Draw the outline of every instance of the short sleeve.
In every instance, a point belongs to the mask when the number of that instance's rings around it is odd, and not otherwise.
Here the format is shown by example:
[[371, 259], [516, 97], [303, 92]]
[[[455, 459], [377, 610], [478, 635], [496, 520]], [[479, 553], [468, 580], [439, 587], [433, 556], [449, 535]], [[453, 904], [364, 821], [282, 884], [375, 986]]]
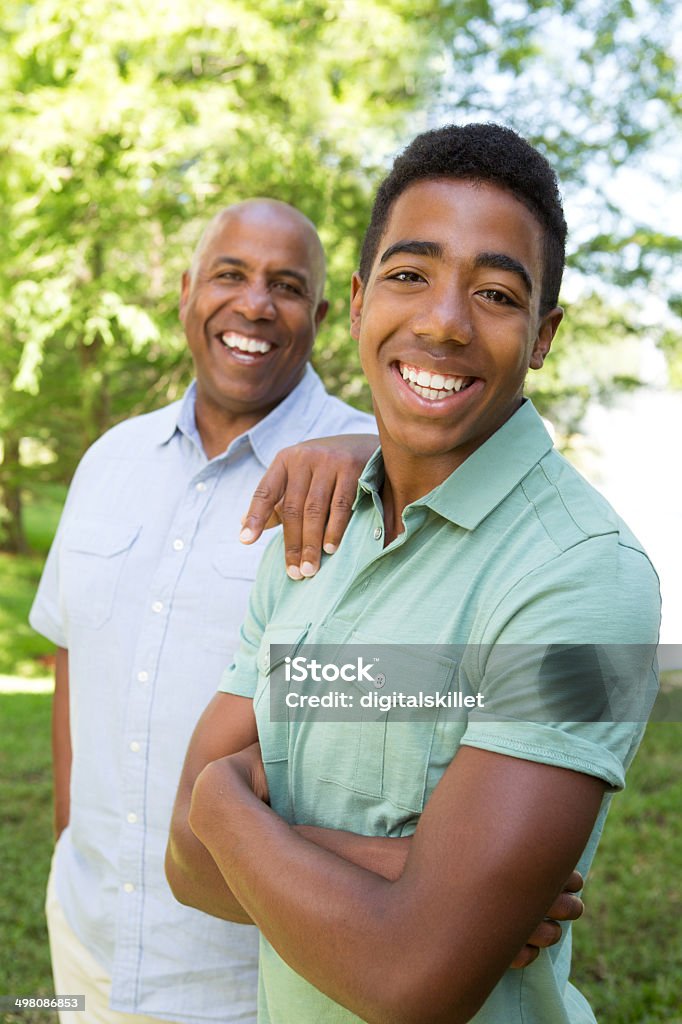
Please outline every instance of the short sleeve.
[[625, 785], [625, 772], [639, 744], [657, 692], [656, 649], [660, 616], [660, 599], [657, 576], [643, 552], [619, 543], [616, 535], [588, 538], [522, 578], [501, 600], [490, 619], [487, 642], [465, 653], [465, 672], [470, 687], [484, 695], [484, 708], [471, 714], [461, 743], [528, 760], [532, 760], [594, 775], [618, 790]]

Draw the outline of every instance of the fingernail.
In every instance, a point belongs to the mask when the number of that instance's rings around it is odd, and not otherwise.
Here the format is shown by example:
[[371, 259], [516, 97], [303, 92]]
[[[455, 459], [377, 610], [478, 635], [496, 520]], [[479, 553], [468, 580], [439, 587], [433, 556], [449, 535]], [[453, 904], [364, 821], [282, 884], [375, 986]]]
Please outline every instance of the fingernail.
[[248, 543], [255, 537], [253, 532], [250, 528], [246, 527], [240, 531], [239, 540], [243, 543]]
[[330, 555], [334, 553], [337, 549], [337, 545], [330, 543], [325, 543], [323, 546], [323, 550]]
[[309, 578], [315, 575], [317, 571], [316, 567], [311, 563], [306, 561], [301, 564], [300, 569], [303, 577]]
[[300, 570], [298, 566], [292, 565], [287, 567], [286, 571], [289, 578], [296, 581], [302, 579], [303, 575]]

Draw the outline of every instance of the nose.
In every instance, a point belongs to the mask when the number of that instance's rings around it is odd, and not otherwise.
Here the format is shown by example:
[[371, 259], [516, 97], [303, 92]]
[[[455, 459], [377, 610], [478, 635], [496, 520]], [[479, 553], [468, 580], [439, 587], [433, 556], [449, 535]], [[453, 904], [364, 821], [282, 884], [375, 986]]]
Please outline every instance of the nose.
[[459, 287], [456, 282], [449, 279], [439, 285], [434, 286], [423, 294], [423, 300], [413, 316], [412, 329], [416, 336], [439, 343], [452, 342], [458, 345], [467, 345], [471, 343], [473, 335], [473, 327], [468, 295], [465, 287]]
[[233, 308], [248, 320], [255, 321], [262, 319], [273, 320], [276, 315], [276, 309], [268, 281], [252, 279], [243, 281], [233, 300]]

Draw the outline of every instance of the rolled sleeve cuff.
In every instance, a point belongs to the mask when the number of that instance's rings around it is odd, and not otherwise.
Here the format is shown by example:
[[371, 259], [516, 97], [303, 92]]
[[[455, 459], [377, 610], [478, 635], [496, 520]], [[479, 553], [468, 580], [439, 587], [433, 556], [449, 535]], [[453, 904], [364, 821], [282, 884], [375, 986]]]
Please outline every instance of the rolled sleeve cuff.
[[533, 723], [508, 723], [504, 722], [486, 723], [470, 722], [461, 741], [462, 745], [467, 745], [522, 759], [555, 766], [591, 775], [601, 779], [614, 789], [623, 790], [625, 783], [625, 766], [614, 753], [597, 742], [598, 736], [593, 739], [553, 725]]

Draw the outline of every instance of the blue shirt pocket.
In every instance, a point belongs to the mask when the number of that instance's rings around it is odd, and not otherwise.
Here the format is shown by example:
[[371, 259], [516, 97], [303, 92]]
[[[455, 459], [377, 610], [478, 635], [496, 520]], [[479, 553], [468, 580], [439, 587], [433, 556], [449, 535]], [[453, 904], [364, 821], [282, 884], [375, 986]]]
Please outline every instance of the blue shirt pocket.
[[66, 527], [60, 553], [60, 592], [66, 619], [70, 623], [95, 629], [102, 627], [111, 617], [119, 579], [127, 557], [140, 532], [140, 525], [122, 521], [87, 519], [75, 519]]

